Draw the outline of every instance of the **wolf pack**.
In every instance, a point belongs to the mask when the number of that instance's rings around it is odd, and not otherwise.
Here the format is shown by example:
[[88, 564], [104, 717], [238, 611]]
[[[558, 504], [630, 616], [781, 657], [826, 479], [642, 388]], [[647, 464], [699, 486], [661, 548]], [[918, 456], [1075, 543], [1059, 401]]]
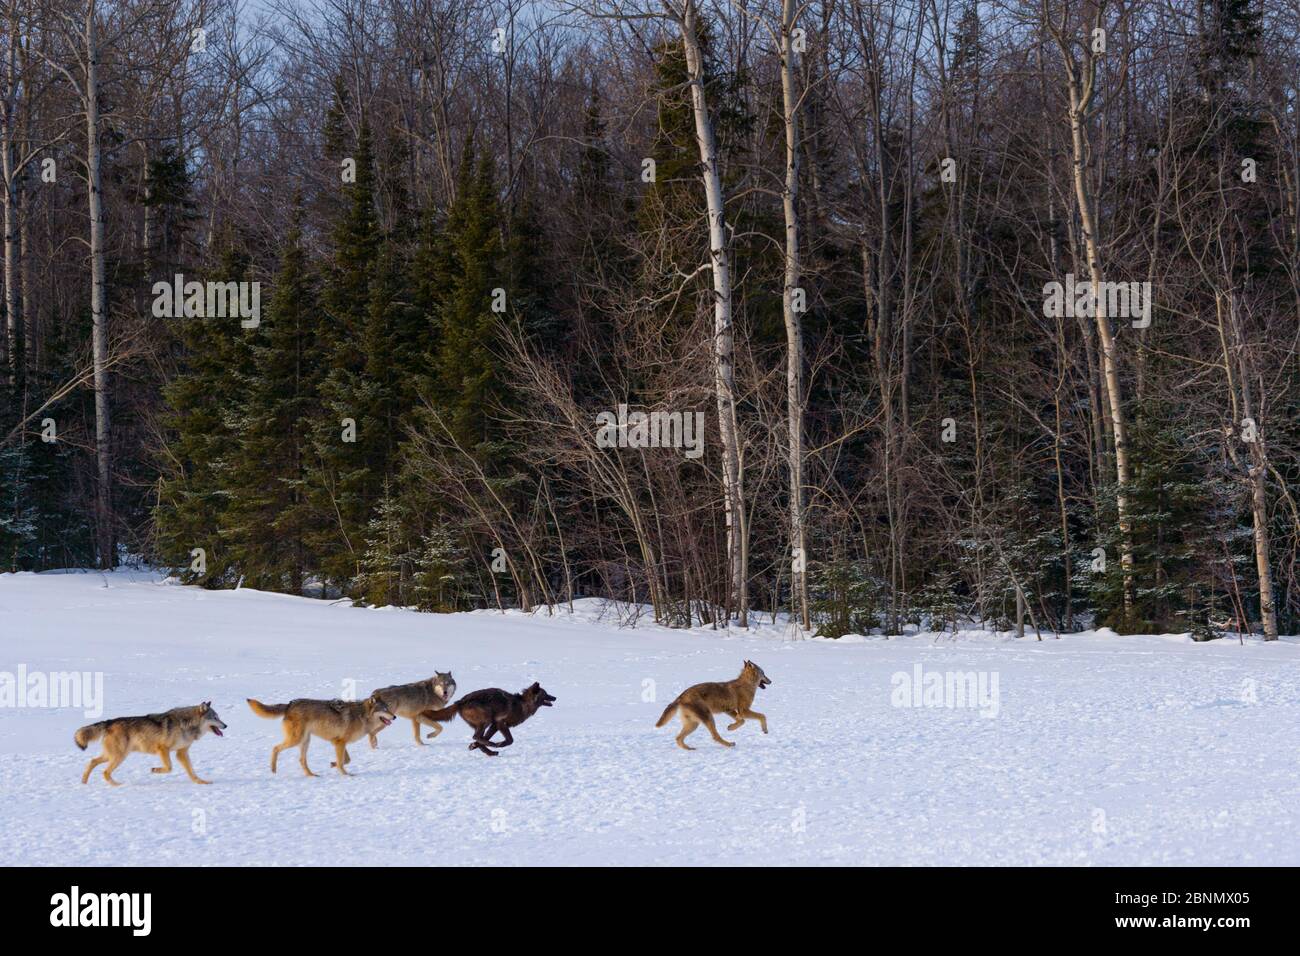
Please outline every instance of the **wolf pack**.
[[[259, 718], [280, 719], [285, 738], [271, 749], [270, 770], [275, 773], [280, 752], [297, 747], [303, 774], [315, 778], [306, 758], [312, 737], [332, 743], [335, 758], [329, 765], [348, 777], [349, 745], [367, 737], [371, 750], [378, 747], [378, 734], [399, 718], [410, 719], [415, 742], [423, 747], [422, 730], [429, 727], [427, 738], [439, 736], [444, 724], [458, 716], [474, 731], [468, 749], [492, 756], [515, 742], [511, 731], [545, 707], [552, 707], [557, 699], [536, 682], [516, 694], [496, 688], [479, 689], [451, 703], [458, 687], [451, 673], [437, 672], [426, 680], [379, 688], [362, 700], [295, 699], [283, 704], [267, 704], [249, 697], [248, 706]], [[84, 785], [98, 766], [106, 764], [102, 773], [107, 784], [120, 786], [112, 775], [131, 752], [157, 755], [162, 763], [151, 771], [158, 775], [172, 772], [172, 753], [194, 784], [211, 783], [196, 774], [189, 756], [190, 747], [207, 732], [221, 738], [228, 728], [207, 700], [199, 704], [144, 716], [112, 718], [80, 727], [73, 740], [83, 752], [91, 742], [101, 741], [102, 752], [90, 760], [81, 778]], [[739, 676], [731, 681], [698, 683], [687, 688], [666, 707], [655, 726], [662, 727], [676, 715], [682, 722], [676, 745], [690, 751], [686, 738], [703, 724], [717, 744], [730, 748], [736, 745], [720, 735], [713, 715], [727, 715], [733, 720], [726, 730], [737, 731], [747, 720], [757, 720], [764, 735], [768, 732], [766, 716], [751, 709], [756, 692], [772, 683], [760, 667], [746, 659]]]

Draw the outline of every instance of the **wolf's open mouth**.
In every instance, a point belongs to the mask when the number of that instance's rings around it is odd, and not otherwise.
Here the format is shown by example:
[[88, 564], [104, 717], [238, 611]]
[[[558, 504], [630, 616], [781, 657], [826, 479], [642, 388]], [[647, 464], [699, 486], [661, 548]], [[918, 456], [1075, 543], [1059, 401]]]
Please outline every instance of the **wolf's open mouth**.
[[388, 726], [393, 722], [389, 719], [381, 716], [379, 718], [384, 726]]
[[223, 736], [222, 731], [214, 726], [210, 728], [214, 734], [219, 737]]

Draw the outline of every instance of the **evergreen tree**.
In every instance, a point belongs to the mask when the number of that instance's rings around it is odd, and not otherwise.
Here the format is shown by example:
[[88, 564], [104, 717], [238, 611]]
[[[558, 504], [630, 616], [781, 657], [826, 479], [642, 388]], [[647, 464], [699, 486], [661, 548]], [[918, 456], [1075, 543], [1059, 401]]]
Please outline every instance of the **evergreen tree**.
[[379, 423], [368, 417], [362, 375], [370, 358], [366, 353], [371, 307], [371, 286], [379, 266], [382, 242], [375, 210], [375, 178], [369, 126], [363, 123], [357, 139], [355, 181], [343, 185], [348, 200], [334, 229], [332, 257], [321, 296], [321, 310], [317, 340], [324, 372], [319, 391], [320, 411], [311, 428], [307, 482], [315, 521], [306, 542], [320, 557], [320, 567], [328, 581], [345, 590], [356, 574], [364, 547], [364, 533], [375, 498], [369, 494], [377, 486], [367, 452], [387, 439], [377, 433]]
[[391, 494], [387, 484], [367, 528], [365, 551], [361, 561], [356, 590], [359, 600], [377, 606], [395, 605], [404, 606], [408, 603], [408, 579], [414, 556], [406, 545], [406, 535], [399, 504]]
[[312, 528], [312, 513], [307, 501], [306, 473], [309, 457], [308, 428], [316, 409], [320, 360], [314, 288], [302, 244], [297, 213], [284, 248], [270, 303], [252, 340], [251, 370], [239, 385], [244, 405], [234, 423], [238, 436], [237, 452], [227, 473], [231, 503], [228, 510], [226, 535], [233, 561], [249, 586], [300, 594], [313, 560], [306, 543]]
[[[191, 317], [168, 320], [181, 323], [182, 369], [162, 391], [168, 408], [163, 421], [170, 434], [162, 457], [155, 530], [157, 552], [164, 564], [181, 570], [183, 581], [213, 586], [233, 582], [231, 556], [221, 541], [229, 499], [226, 480], [238, 439], [232, 424], [242, 412], [240, 393], [231, 387], [233, 378], [248, 371], [251, 353], [247, 335], [238, 318]], [[226, 239], [218, 263], [207, 278], [223, 282], [247, 282], [248, 255]], [[203, 572], [192, 569], [195, 548], [203, 551]]]
[[[1134, 602], [1132, 619], [1123, 619], [1123, 570], [1119, 561], [1119, 533], [1107, 514], [1100, 523], [1103, 532], [1098, 544], [1105, 553], [1105, 571], [1095, 572], [1091, 555], [1081, 562], [1077, 576], [1079, 586], [1089, 594], [1099, 623], [1127, 633], [1202, 632], [1210, 615], [1228, 604], [1232, 577], [1245, 571], [1249, 549], [1248, 530], [1242, 525], [1241, 492], [1201, 458], [1191, 437], [1164, 403], [1149, 401], [1132, 422], [1132, 440], [1139, 453], [1129, 494], [1132, 510]], [[1111, 488], [1105, 500], [1114, 500]]]
[[485, 155], [476, 164], [471, 150], [467, 150], [462, 162], [458, 195], [449, 213], [445, 236], [450, 248], [452, 276], [446, 294], [439, 306], [437, 323], [441, 334], [434, 362], [436, 370], [435, 396], [455, 439], [465, 451], [475, 452], [496, 435], [490, 421], [492, 410], [502, 397], [500, 360], [493, 350], [498, 339], [498, 324], [505, 314], [493, 311], [494, 299], [500, 301], [494, 290], [505, 289], [501, 266], [501, 216], [497, 198], [492, 159]]

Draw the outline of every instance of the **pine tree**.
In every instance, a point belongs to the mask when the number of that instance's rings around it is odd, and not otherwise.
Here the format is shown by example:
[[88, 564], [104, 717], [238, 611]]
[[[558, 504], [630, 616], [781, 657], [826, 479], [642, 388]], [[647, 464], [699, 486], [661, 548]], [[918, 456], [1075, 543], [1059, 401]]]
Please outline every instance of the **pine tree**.
[[[1229, 604], [1232, 577], [1245, 569], [1249, 543], [1241, 527], [1240, 492], [1197, 453], [1198, 446], [1167, 404], [1148, 399], [1132, 423], [1133, 440], [1140, 453], [1131, 488], [1134, 559], [1134, 604], [1132, 620], [1123, 620], [1123, 574], [1118, 562], [1118, 531], [1104, 531], [1098, 543], [1106, 557], [1104, 571], [1094, 571], [1092, 556], [1081, 562], [1076, 581], [1090, 596], [1099, 624], [1130, 633], [1202, 632], [1210, 615]], [[1102, 520], [1102, 529], [1114, 529], [1113, 521]], [[1106, 500], [1113, 498], [1113, 490], [1106, 489]]]
[[503, 314], [492, 311], [497, 289], [505, 289], [501, 268], [501, 218], [491, 157], [485, 155], [475, 165], [472, 151], [468, 149], [462, 161], [459, 193], [449, 213], [445, 235], [452, 254], [452, 275], [446, 295], [439, 306], [437, 323], [441, 334], [435, 359], [435, 396], [455, 439], [466, 452], [478, 451], [496, 435], [490, 422], [492, 410], [502, 397], [500, 361], [494, 351]]
[[321, 409], [311, 428], [307, 482], [315, 521], [306, 543], [319, 555], [320, 567], [328, 581], [345, 590], [357, 573], [364, 546], [364, 534], [375, 497], [368, 493], [376, 486], [367, 451], [384, 438], [377, 434], [378, 423], [366, 416], [362, 376], [369, 358], [365, 352], [370, 308], [371, 285], [379, 268], [382, 240], [376, 217], [374, 168], [369, 125], [362, 123], [355, 149], [355, 182], [346, 184], [347, 203], [334, 230], [332, 260], [321, 296], [321, 315], [317, 335], [324, 373], [319, 392]]
[[239, 385], [244, 407], [238, 421], [238, 445], [228, 476], [230, 498], [226, 534], [233, 561], [249, 586], [300, 594], [312, 560], [306, 542], [312, 528], [312, 514], [306, 498], [306, 471], [309, 457], [308, 426], [316, 410], [320, 360], [314, 288], [301, 242], [301, 229], [297, 214], [284, 247], [270, 302], [252, 341], [251, 371]]
[[368, 524], [365, 540], [366, 544], [355, 589], [360, 601], [376, 606], [407, 605], [407, 584], [414, 556], [406, 545], [405, 525], [400, 512], [401, 505], [391, 494], [387, 483], [374, 513]]
[[[242, 412], [240, 393], [231, 387], [233, 378], [249, 369], [251, 348], [238, 318], [191, 317], [170, 320], [182, 323], [180, 336], [183, 352], [180, 372], [162, 391], [169, 410], [163, 420], [170, 433], [162, 458], [155, 528], [157, 556], [168, 566], [180, 569], [184, 581], [212, 587], [233, 582], [235, 572], [222, 537], [230, 497], [225, 485], [238, 440], [232, 424]], [[209, 277], [220, 282], [244, 282], [250, 257], [230, 240], [225, 238], [218, 265]], [[202, 549], [204, 571], [200, 573], [192, 569], [195, 549]]]

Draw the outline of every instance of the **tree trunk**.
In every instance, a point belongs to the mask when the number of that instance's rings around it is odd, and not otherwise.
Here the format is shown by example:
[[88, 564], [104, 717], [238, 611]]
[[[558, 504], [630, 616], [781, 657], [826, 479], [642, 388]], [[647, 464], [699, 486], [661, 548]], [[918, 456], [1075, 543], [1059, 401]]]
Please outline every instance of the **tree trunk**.
[[785, 222], [785, 268], [783, 306], [787, 340], [787, 395], [790, 517], [790, 539], [795, 558], [792, 564], [791, 590], [795, 611], [803, 630], [811, 627], [806, 571], [808, 556], [806, 538], [803, 487], [803, 390], [802, 377], [803, 351], [801, 317], [795, 306], [795, 292], [801, 280], [797, 197], [799, 183], [798, 136], [798, 95], [795, 88], [793, 34], [796, 11], [796, 0], [783, 0], [781, 32], [782, 86], [786, 154], [785, 187], [783, 194], [783, 210]]
[[96, 508], [96, 539], [100, 567], [106, 569], [114, 566], [113, 522], [111, 484], [109, 383], [108, 378], [108, 321], [105, 286], [104, 219], [102, 204], [102, 174], [99, 135], [96, 11], [96, 0], [88, 0], [85, 26], [86, 62], [87, 177], [90, 224], [91, 290], [93, 377], [95, 401], [95, 445], [97, 469]]
[[[1238, 321], [1236, 298], [1230, 291], [1226, 310], [1222, 293], [1216, 294], [1216, 314], [1234, 421], [1226, 440], [1230, 458], [1240, 471], [1244, 472], [1250, 488], [1254, 551], [1260, 597], [1261, 623], [1266, 641], [1277, 641], [1279, 632], [1270, 555], [1267, 498], [1268, 457], [1261, 423], [1255, 420], [1254, 404], [1250, 381], [1250, 367]], [[1242, 427], [1246, 418], [1255, 424], [1254, 440], [1250, 442], [1249, 462], [1242, 461], [1235, 447], [1235, 429]], [[1234, 363], [1238, 367], [1234, 376]]]
[[1069, 121], [1071, 134], [1073, 183], [1079, 213], [1086, 260], [1093, 292], [1096, 327], [1101, 345], [1102, 371], [1114, 448], [1115, 468], [1118, 487], [1116, 497], [1117, 520], [1121, 534], [1121, 555], [1124, 617], [1127, 624], [1132, 614], [1134, 597], [1132, 532], [1129, 511], [1128, 492], [1131, 476], [1119, 374], [1117, 349], [1109, 316], [1104, 313], [1101, 294], [1102, 273], [1094, 202], [1087, 176], [1088, 145], [1085, 125], [1095, 89], [1096, 63], [1094, 56], [1087, 52], [1081, 69], [1074, 63], [1068, 42], [1056, 34], [1066, 65], [1069, 99]]
[[747, 627], [746, 513], [740, 457], [734, 374], [732, 302], [732, 289], [723, 193], [713, 124], [708, 108], [704, 83], [704, 64], [697, 31], [697, 16], [693, 0], [686, 0], [681, 25], [691, 96], [696, 137], [701, 163], [707, 210], [714, 307], [714, 346], [715, 382], [722, 454], [729, 579], [732, 600], [742, 627]]
[[3, 177], [3, 270], [5, 322], [3, 340], [0, 346], [0, 385], [6, 381], [17, 382], [20, 375], [18, 345], [20, 314], [18, 270], [19, 239], [18, 228], [18, 188], [16, 164], [16, 100], [18, 93], [17, 48], [18, 39], [17, 8], [16, 3], [10, 7], [7, 26], [10, 35], [5, 66], [4, 100], [0, 107], [0, 172]]

